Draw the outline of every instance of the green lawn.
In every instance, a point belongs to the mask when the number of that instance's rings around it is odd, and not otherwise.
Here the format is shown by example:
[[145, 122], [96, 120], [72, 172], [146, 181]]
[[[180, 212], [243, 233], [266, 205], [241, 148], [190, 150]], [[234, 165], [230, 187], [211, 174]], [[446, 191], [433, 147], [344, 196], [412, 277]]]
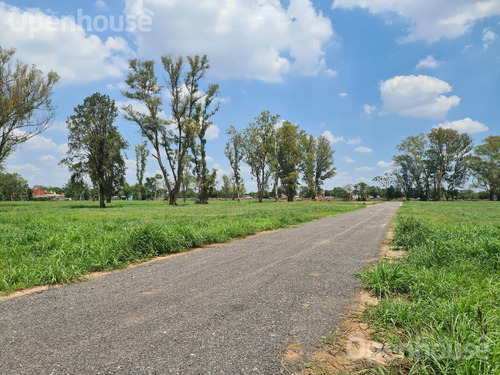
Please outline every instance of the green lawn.
[[379, 370], [386, 373], [439, 374], [500, 374], [500, 202], [412, 202], [403, 204], [397, 215], [394, 244], [409, 251], [400, 262], [382, 261], [362, 274], [362, 278], [369, 289], [382, 298], [380, 305], [371, 309], [368, 318], [373, 324], [380, 339], [393, 344], [405, 358], [404, 364]]
[[63, 283], [73, 281], [90, 272], [108, 270], [124, 267], [133, 262], [145, 260], [158, 255], [178, 252], [206, 244], [227, 241], [234, 238], [272, 229], [295, 225], [316, 219], [332, 216], [362, 208], [362, 204], [339, 202], [303, 202], [285, 203], [265, 202], [261, 205], [254, 201], [231, 202], [213, 201], [208, 205], [202, 206], [191, 203], [182, 203], [176, 207], [169, 206], [164, 202], [125, 202], [117, 201], [104, 210], [97, 208], [97, 203], [85, 202], [0, 202], [0, 294], [5, 294], [19, 289], [41, 285]]

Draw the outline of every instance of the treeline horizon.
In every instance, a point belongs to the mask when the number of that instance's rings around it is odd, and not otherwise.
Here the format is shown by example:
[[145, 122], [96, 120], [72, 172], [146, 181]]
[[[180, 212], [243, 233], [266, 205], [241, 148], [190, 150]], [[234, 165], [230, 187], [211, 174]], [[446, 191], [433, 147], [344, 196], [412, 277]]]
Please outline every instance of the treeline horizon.
[[[197, 197], [198, 204], [207, 204], [210, 197], [223, 196], [239, 200], [245, 189], [241, 173], [242, 164], [246, 163], [257, 186], [256, 197], [260, 202], [271, 195], [277, 201], [284, 195], [290, 203], [297, 196], [314, 199], [325, 192], [323, 186], [326, 180], [335, 176], [336, 172], [331, 144], [325, 136], [314, 137], [288, 121], [280, 121], [280, 115], [264, 110], [240, 132], [232, 124], [227, 131], [228, 140], [224, 151], [232, 170], [231, 176], [223, 175], [221, 189], [217, 191], [217, 170], [208, 168], [206, 151], [207, 131], [213, 124], [212, 119], [219, 109], [219, 85], [206, 82], [206, 74], [210, 67], [207, 56], [182, 56], [162, 55], [161, 62], [165, 75], [164, 83], [159, 82], [154, 60], [131, 60], [122, 95], [138, 104], [123, 106], [124, 118], [139, 129], [143, 142], [135, 146], [137, 183], [131, 187], [125, 180], [126, 166], [124, 152], [130, 146], [114, 125], [120, 111], [112, 97], [97, 92], [85, 98], [66, 122], [69, 133], [67, 156], [59, 162], [68, 167], [71, 177], [64, 187], [68, 196], [82, 198], [97, 195], [102, 208], [117, 195], [132, 195], [138, 200], [156, 198], [163, 192], [170, 205], [176, 205], [178, 199]], [[384, 195], [386, 199], [399, 198], [427, 200], [456, 199], [459, 191], [471, 178], [475, 178], [474, 188], [487, 190], [491, 201], [499, 194], [500, 136], [490, 136], [474, 149], [471, 137], [451, 129], [435, 128], [428, 134], [407, 137], [396, 149], [401, 153], [393, 157], [394, 169], [374, 178], [381, 186], [380, 192], [363, 181], [332, 189], [333, 194], [342, 199], [364, 199], [375, 194]], [[12, 62], [15, 50], [0, 49], [0, 66], [2, 81], [2, 113], [2, 134], [0, 140], [0, 199], [29, 199], [28, 185], [21, 175], [4, 173], [2, 166], [7, 157], [26, 141], [46, 130], [55, 119], [55, 109], [50, 100], [59, 76], [51, 71], [46, 76], [34, 66]], [[144, 176], [149, 155], [155, 159], [161, 173], [152, 177]]]

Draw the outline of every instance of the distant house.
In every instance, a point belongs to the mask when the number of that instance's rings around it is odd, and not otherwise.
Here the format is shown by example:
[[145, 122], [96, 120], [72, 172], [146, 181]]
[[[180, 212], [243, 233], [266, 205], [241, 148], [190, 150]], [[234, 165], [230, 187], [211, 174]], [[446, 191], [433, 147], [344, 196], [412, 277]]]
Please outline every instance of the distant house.
[[65, 200], [65, 194], [63, 191], [61, 194], [57, 194], [56, 192], [38, 189], [34, 189], [33, 192], [33, 198], [36, 199], [60, 200]]

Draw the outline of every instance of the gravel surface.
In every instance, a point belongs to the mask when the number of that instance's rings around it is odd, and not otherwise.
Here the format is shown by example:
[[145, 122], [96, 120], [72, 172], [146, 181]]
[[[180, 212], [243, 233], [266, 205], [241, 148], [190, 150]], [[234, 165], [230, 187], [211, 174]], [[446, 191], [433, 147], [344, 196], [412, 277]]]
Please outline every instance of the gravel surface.
[[385, 203], [335, 217], [312, 222], [297, 228], [286, 229], [148, 263], [76, 284], [68, 285], [0, 303], [0, 374], [276, 374], [285, 372], [280, 360], [288, 344], [301, 343], [307, 352], [334, 328], [358, 285], [354, 274], [366, 266], [366, 261], [378, 255], [387, 231], [386, 225], [398, 208], [400, 203]]

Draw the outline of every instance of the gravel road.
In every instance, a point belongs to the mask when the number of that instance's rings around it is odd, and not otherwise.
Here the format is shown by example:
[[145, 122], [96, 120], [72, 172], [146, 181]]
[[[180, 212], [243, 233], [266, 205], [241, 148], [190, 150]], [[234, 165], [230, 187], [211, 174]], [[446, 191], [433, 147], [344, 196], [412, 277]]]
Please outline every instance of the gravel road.
[[0, 303], [0, 374], [277, 374], [285, 372], [280, 360], [288, 344], [301, 343], [307, 352], [336, 326], [358, 284], [354, 274], [366, 266], [366, 261], [377, 256], [387, 232], [386, 225], [398, 208], [400, 203], [384, 203], [353, 212], [292, 228], [166, 258], [75, 284], [68, 285]]

